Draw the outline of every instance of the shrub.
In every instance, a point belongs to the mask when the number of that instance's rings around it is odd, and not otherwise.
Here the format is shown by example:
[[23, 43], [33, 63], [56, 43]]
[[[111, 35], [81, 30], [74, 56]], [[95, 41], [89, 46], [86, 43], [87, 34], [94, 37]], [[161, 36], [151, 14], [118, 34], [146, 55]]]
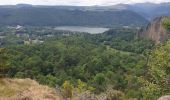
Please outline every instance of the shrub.
[[72, 98], [73, 94], [73, 90], [74, 88], [72, 84], [68, 81], [65, 81], [62, 86], [63, 88], [63, 97], [68, 98]]
[[170, 18], [168, 17], [162, 19], [162, 24], [165, 29], [170, 30]]

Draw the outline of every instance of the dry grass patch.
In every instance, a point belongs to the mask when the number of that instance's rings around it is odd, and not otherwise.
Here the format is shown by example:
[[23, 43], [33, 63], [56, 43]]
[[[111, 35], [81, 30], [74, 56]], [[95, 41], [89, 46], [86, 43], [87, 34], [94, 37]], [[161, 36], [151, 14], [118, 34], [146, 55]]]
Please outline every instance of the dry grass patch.
[[26, 98], [28, 98], [25, 100], [62, 100], [60, 96], [55, 92], [55, 90], [46, 86], [41, 85], [37, 83], [37, 82], [30, 79], [0, 79], [0, 100], [22, 100]]

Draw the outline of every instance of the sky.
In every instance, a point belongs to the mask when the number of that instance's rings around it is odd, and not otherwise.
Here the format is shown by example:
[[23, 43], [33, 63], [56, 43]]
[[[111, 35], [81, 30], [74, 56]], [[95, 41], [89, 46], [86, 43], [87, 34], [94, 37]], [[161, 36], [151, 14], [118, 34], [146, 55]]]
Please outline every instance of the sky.
[[133, 3], [139, 3], [148, 2], [157, 3], [166, 2], [170, 2], [170, 0], [0, 0], [0, 5], [9, 5], [22, 4], [26, 4], [41, 5], [68, 5], [81, 6], [85, 6], [100, 5], [112, 5], [122, 3], [126, 4]]

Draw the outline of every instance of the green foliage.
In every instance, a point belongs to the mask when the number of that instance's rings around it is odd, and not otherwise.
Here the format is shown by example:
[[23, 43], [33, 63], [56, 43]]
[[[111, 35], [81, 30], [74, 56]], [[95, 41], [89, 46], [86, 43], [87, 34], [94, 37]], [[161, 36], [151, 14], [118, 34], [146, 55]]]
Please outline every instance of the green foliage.
[[165, 92], [170, 92], [168, 86], [169, 88], [168, 84], [169, 86], [169, 80], [168, 76], [169, 78], [170, 66], [170, 56], [169, 52], [170, 48], [170, 41], [167, 41], [167, 42], [161, 45], [154, 49], [151, 55], [149, 62], [149, 70], [151, 77], [151, 81], [156, 84], [156, 85], [161, 86], [162, 91], [161, 92], [167, 91]]
[[58, 81], [58, 79], [54, 76], [50, 74], [49, 74], [45, 76], [39, 74], [37, 77], [37, 80], [42, 84], [49, 85], [51, 87], [55, 87]]
[[9, 61], [7, 54], [7, 50], [2, 48], [0, 48], [0, 77], [5, 77], [8, 72], [9, 68], [9, 62], [8, 59]]
[[161, 88], [158, 84], [155, 84], [146, 80], [142, 79], [138, 80], [141, 82], [143, 86], [140, 87], [140, 90], [142, 94], [144, 100], [145, 99], [154, 100], [161, 96], [161, 91], [162, 93]]
[[94, 82], [95, 84], [94, 85], [97, 90], [97, 92], [100, 91], [104, 91], [106, 88], [106, 79], [104, 74], [103, 73], [99, 73], [95, 75], [97, 76], [94, 77]]
[[65, 81], [62, 86], [63, 88], [63, 96], [66, 98], [72, 98], [73, 95], [73, 91], [74, 87], [73, 86], [69, 81]]
[[132, 11], [127, 10], [115, 11], [107, 11], [81, 10], [77, 10], [77, 7], [72, 9], [76, 9], [76, 10], [64, 9], [57, 9], [57, 7], [32, 7], [30, 8], [24, 7], [24, 9], [21, 7], [17, 7], [17, 9], [16, 9], [12, 7], [6, 7], [2, 9], [0, 9], [1, 14], [0, 17], [1, 22], [0, 25], [21, 25], [40, 26], [65, 26], [103, 26], [108, 27], [117, 26], [115, 27], [122, 26], [141, 26], [147, 23], [148, 21], [144, 18], [138, 14]]
[[23, 78], [27, 76], [22, 72], [17, 72], [15, 76], [17, 78]]
[[104, 34], [101, 35], [97, 40], [100, 42], [105, 43], [103, 44], [108, 45], [118, 50], [126, 51], [135, 53], [139, 53], [139, 54], [144, 52], [147, 49], [151, 49], [153, 47], [154, 43], [151, 41], [150, 40], [136, 39], [136, 34], [138, 30], [132, 29], [125, 29], [119, 28], [121, 29], [113, 29], [108, 31]]
[[85, 91], [85, 89], [87, 86], [88, 85], [80, 80], [78, 80], [77, 83], [77, 90], [80, 92]]
[[[42, 44], [20, 45], [10, 44], [4, 44], [8, 50], [7, 56], [9, 57], [12, 68], [10, 68], [8, 74], [10, 77], [25, 78], [29, 78], [34, 79], [43, 84], [48, 85], [52, 87], [56, 87], [56, 84], [63, 87], [63, 92], [67, 98], [71, 98], [74, 91], [81, 93], [85, 91], [89, 91], [95, 93], [107, 92], [108, 87], [112, 87], [113, 92], [109, 94], [111, 98], [118, 98], [122, 99], [122, 97], [143, 99], [142, 94], [149, 98], [152, 93], [148, 94], [143, 92], [152, 90], [151, 92], [156, 91], [152, 89], [155, 85], [150, 85], [149, 90], [140, 80], [139, 82], [139, 77], [143, 76], [146, 82], [150, 82], [147, 77], [148, 73], [146, 72], [151, 71], [151, 67], [146, 67], [148, 53], [147, 55], [146, 51], [150, 51], [153, 46], [153, 43], [149, 41], [135, 39], [135, 34], [136, 30], [128, 29], [114, 29], [102, 34], [93, 35], [87, 34], [71, 34], [68, 36], [64, 36], [60, 33], [56, 33], [57, 35], [52, 38], [45, 38], [45, 42]], [[37, 33], [35, 31], [36, 36], [41, 35], [41, 33]], [[33, 35], [33, 29], [29, 34]], [[42, 33], [43, 34], [49, 34], [48, 33]], [[154, 74], [157, 79], [158, 77]], [[145, 91], [140, 91], [144, 89]], [[156, 84], [158, 87], [160, 86]]]
[[162, 24], [165, 29], [170, 30], [170, 18], [168, 17], [166, 17], [162, 19]]

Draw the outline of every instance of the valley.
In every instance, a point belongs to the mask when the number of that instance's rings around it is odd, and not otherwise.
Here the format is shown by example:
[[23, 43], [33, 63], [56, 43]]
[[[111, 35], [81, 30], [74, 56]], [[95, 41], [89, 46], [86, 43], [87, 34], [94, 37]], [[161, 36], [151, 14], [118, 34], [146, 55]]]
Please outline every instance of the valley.
[[165, 100], [170, 97], [170, 61], [170, 22], [169, 11], [168, 11], [170, 3], [136, 3], [134, 4], [126, 4], [87, 6], [60, 6], [27, 4], [7, 5], [0, 5], [0, 100]]

